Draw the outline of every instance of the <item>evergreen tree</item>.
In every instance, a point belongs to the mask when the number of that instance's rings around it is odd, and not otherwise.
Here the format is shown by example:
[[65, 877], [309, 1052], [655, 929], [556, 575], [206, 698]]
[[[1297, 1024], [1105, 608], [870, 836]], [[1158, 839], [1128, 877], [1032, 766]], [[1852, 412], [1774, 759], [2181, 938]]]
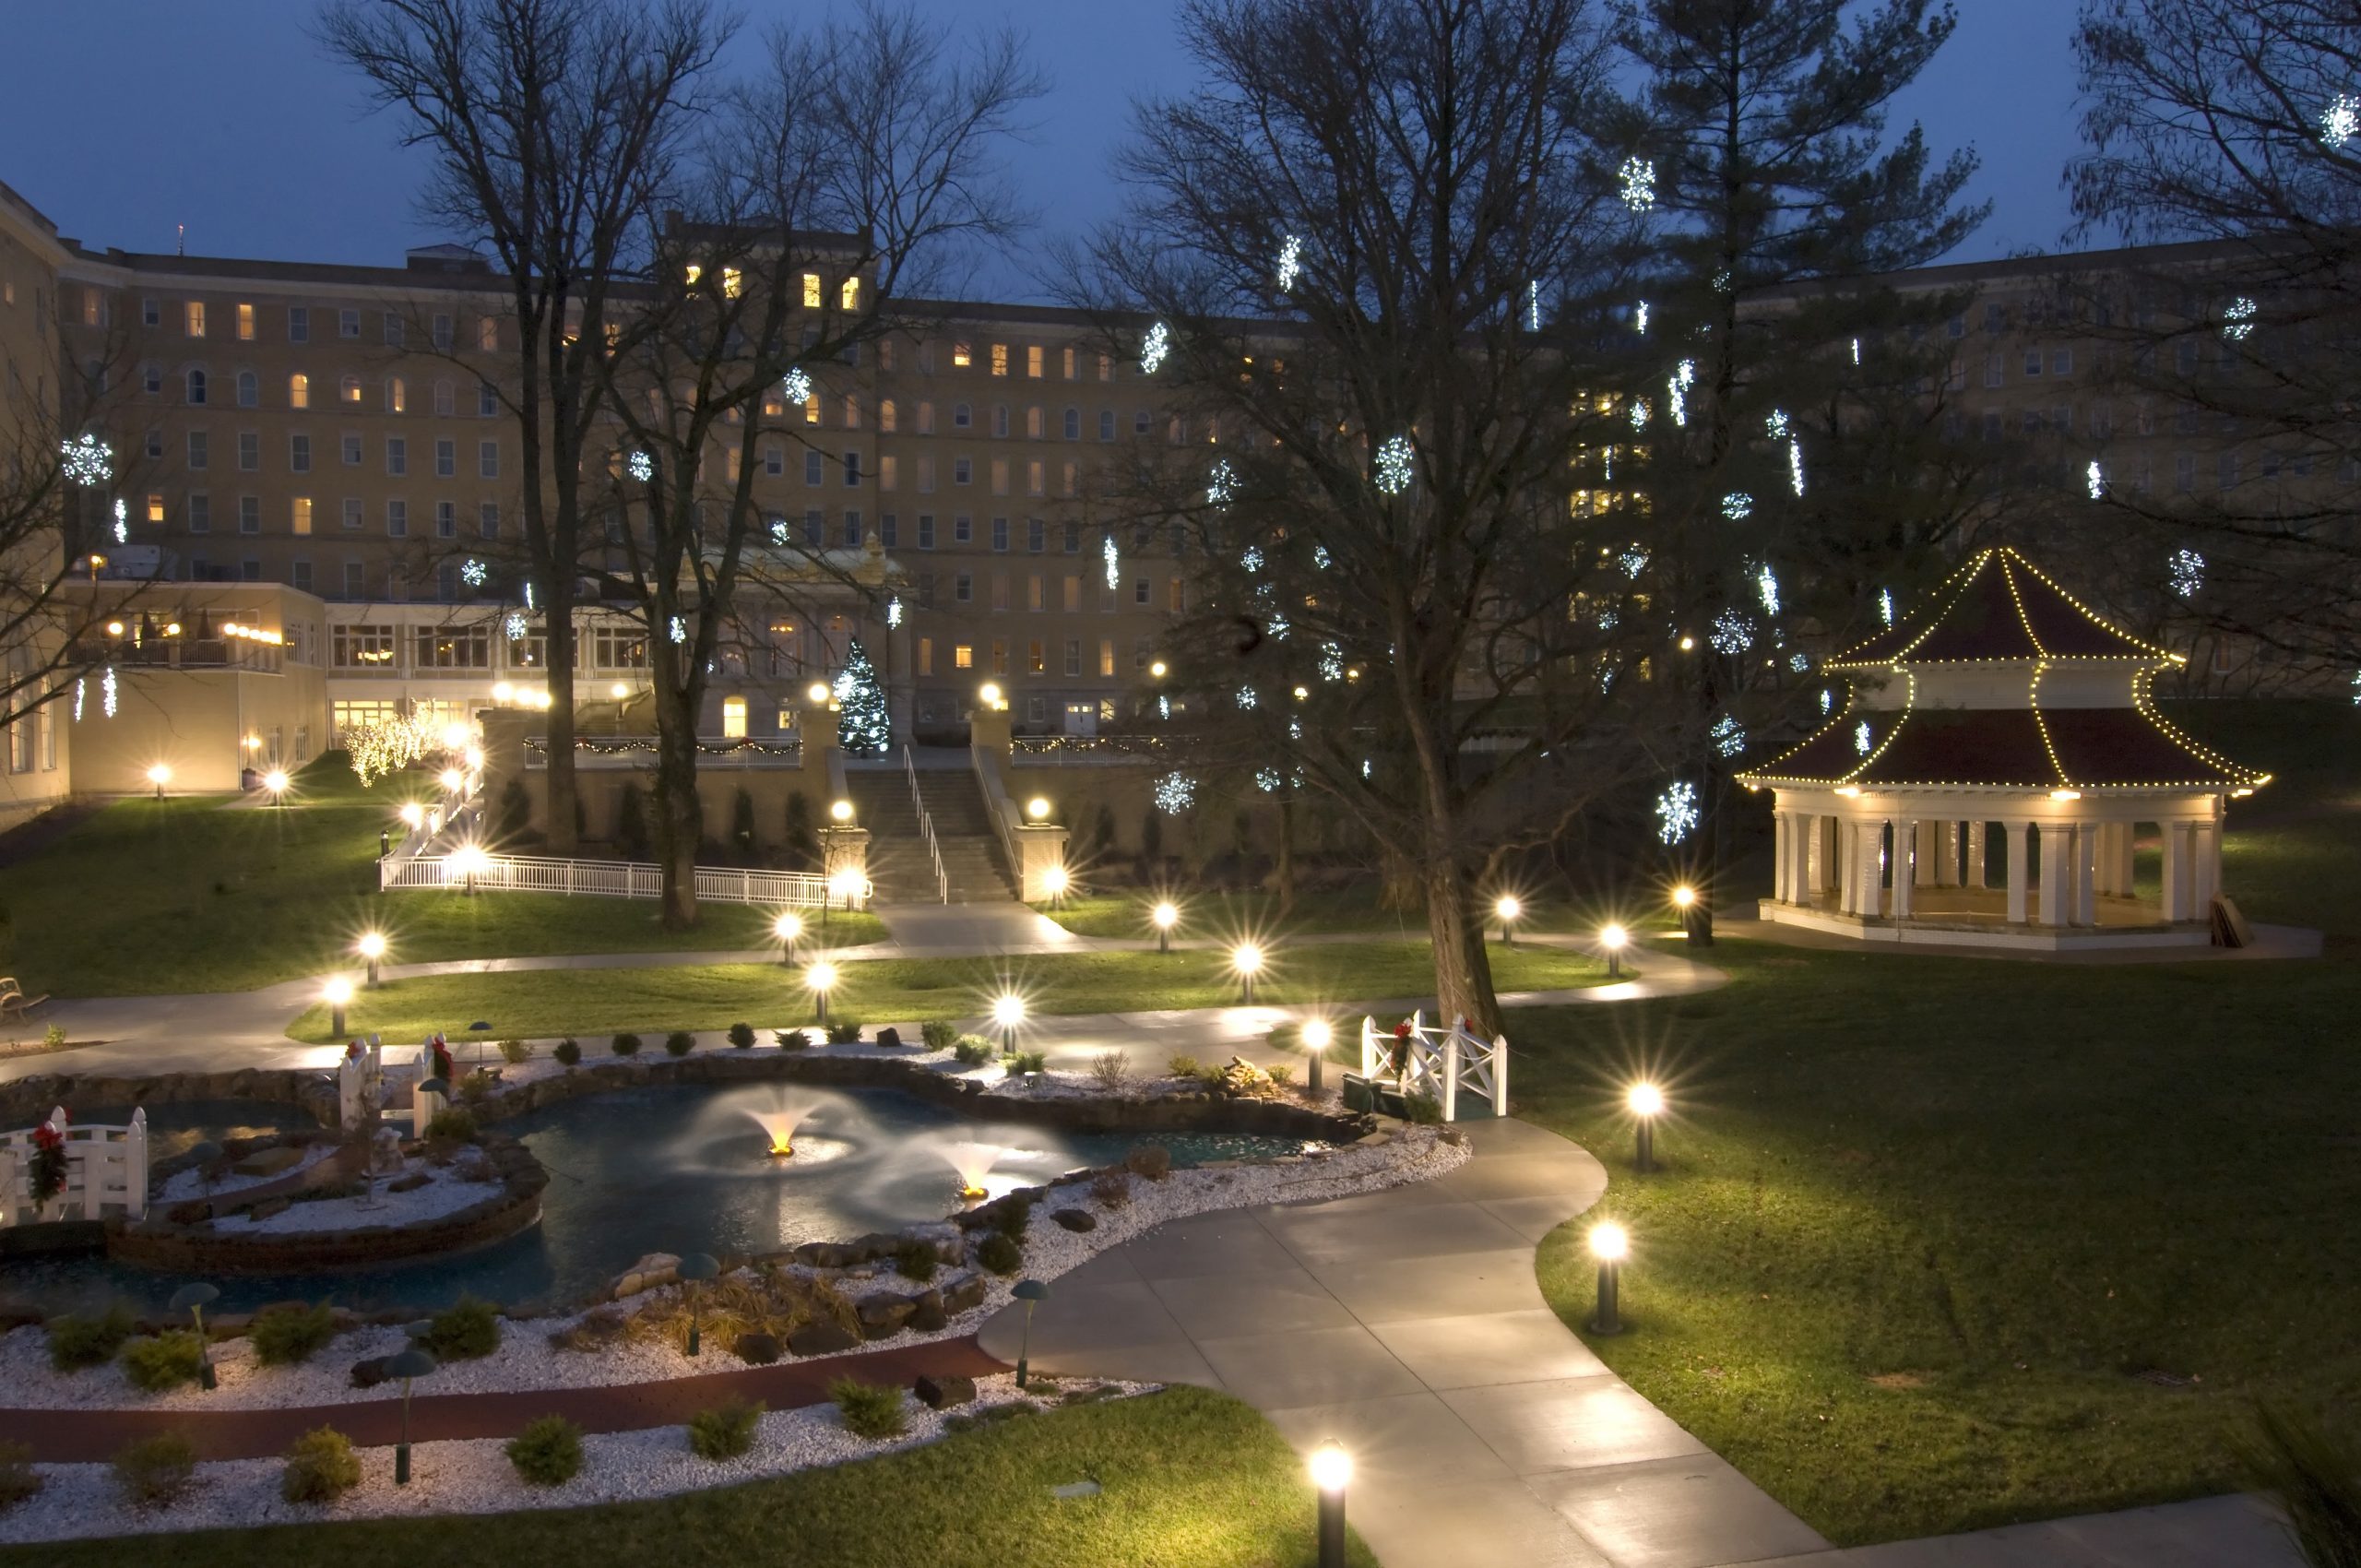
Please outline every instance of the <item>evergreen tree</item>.
[[861, 642], [856, 638], [850, 642], [846, 666], [836, 680], [835, 694], [840, 711], [838, 746], [850, 756], [880, 756], [885, 754], [891, 743], [891, 728], [885, 699]]

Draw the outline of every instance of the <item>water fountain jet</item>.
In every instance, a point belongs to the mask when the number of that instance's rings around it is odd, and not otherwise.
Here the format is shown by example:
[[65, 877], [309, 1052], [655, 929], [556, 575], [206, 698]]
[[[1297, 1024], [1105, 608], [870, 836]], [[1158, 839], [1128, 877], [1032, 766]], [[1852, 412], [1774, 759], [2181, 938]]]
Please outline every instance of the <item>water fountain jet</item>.
[[817, 1108], [810, 1104], [790, 1102], [774, 1110], [749, 1110], [747, 1113], [764, 1131], [769, 1140], [767, 1155], [775, 1159], [793, 1157], [793, 1136], [798, 1126], [811, 1116]]
[[973, 1199], [986, 1197], [987, 1192], [984, 1183], [994, 1164], [1010, 1151], [1003, 1146], [969, 1141], [963, 1141], [942, 1146], [938, 1151], [957, 1175], [960, 1182], [959, 1194], [962, 1198]]

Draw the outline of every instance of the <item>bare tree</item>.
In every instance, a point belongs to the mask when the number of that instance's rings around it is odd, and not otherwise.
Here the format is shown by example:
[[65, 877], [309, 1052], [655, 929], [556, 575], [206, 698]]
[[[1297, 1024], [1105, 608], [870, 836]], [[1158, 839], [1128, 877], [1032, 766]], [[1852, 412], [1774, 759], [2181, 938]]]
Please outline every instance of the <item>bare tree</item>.
[[395, 112], [404, 144], [426, 148], [434, 162], [421, 208], [456, 237], [489, 248], [507, 283], [510, 315], [498, 346], [504, 373], [496, 385], [521, 434], [524, 479], [521, 500], [527, 572], [547, 622], [548, 841], [561, 854], [575, 844], [575, 612], [586, 552], [582, 485], [594, 427], [602, 415], [609, 324], [618, 318], [631, 276], [645, 275], [647, 219], [658, 193], [675, 184], [674, 160], [702, 117], [710, 74], [733, 29], [703, 0], [331, 0], [319, 14], [318, 32], [327, 51], [367, 78], [375, 105]]

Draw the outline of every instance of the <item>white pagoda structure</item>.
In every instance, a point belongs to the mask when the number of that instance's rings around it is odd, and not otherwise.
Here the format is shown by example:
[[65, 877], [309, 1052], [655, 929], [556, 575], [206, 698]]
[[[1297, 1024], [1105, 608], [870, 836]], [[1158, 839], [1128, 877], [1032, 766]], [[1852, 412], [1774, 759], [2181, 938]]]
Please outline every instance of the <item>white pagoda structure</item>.
[[[2206, 944], [2212, 938], [2226, 804], [2270, 780], [2195, 742], [2156, 712], [2150, 691], [2155, 675], [2183, 660], [2104, 622], [2010, 548], [1978, 553], [1938, 588], [1926, 608], [1824, 666], [1849, 678], [1850, 695], [1822, 728], [1784, 756], [1738, 776], [1748, 789], [1773, 790], [1775, 814], [1775, 889], [1759, 907], [1762, 919], [1874, 941], [2055, 949]], [[2161, 893], [2143, 898], [2135, 887], [2133, 845], [2143, 835], [2161, 840]]]

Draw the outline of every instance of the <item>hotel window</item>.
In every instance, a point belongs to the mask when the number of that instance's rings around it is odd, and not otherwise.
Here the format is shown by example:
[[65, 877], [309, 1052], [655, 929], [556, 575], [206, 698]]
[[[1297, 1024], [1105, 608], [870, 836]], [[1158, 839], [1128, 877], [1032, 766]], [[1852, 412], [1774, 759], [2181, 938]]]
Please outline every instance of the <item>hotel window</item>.
[[1152, 416], [1150, 410], [1144, 409], [1134, 410], [1134, 434], [1140, 436], [1146, 436], [1151, 429]]
[[142, 383], [145, 393], [151, 397], [160, 395], [163, 380], [162, 373], [160, 366], [150, 363], [142, 366]]
[[340, 434], [339, 444], [342, 464], [348, 467], [360, 467], [363, 460], [363, 437], [358, 433], [348, 432]]
[[356, 309], [340, 309], [338, 313], [338, 333], [341, 339], [357, 340], [361, 335], [360, 312]]
[[1026, 494], [1033, 496], [1041, 496], [1045, 494], [1045, 465], [1042, 460], [1036, 459], [1026, 462]]
[[971, 574], [963, 572], [955, 575], [954, 588], [955, 602], [965, 603], [972, 602], [973, 593], [973, 581]]
[[1061, 494], [1070, 498], [1077, 496], [1079, 493], [1079, 465], [1069, 459], [1061, 465]]
[[312, 462], [311, 436], [300, 433], [290, 435], [290, 469], [291, 472], [305, 473], [311, 471]]
[[884, 455], [879, 457], [879, 486], [882, 491], [894, 492], [897, 487], [897, 461], [896, 456]]
[[1010, 536], [1009, 520], [1005, 517], [995, 517], [991, 520], [991, 549], [996, 552], [1006, 552], [1010, 547]]
[[933, 673], [933, 647], [931, 638], [923, 636], [918, 639], [918, 673], [922, 677], [931, 677]]
[[784, 448], [776, 443], [766, 444], [764, 449], [764, 470], [767, 477], [783, 477], [785, 470]]
[[1010, 467], [1009, 460], [1003, 458], [994, 458], [991, 465], [991, 490], [994, 495], [1004, 496], [1009, 494]]
[[972, 411], [970, 406], [964, 402], [954, 404], [952, 414], [952, 424], [955, 429], [967, 429], [972, 427]]
[[953, 458], [953, 482], [956, 485], [964, 486], [972, 482], [972, 459], [963, 456]]
[[289, 379], [289, 398], [291, 409], [301, 410], [309, 409], [309, 376], [301, 373], [291, 374]]
[[291, 499], [291, 532], [299, 536], [308, 536], [313, 530], [313, 502], [309, 496], [297, 496]]
[[204, 302], [191, 301], [184, 303], [184, 325], [185, 336], [192, 339], [203, 339], [207, 334], [206, 307]]
[[479, 442], [479, 476], [484, 479], [496, 479], [499, 475], [499, 443], [495, 440]]
[[454, 319], [450, 315], [439, 313], [433, 315], [431, 327], [431, 339], [433, 345], [437, 350], [449, 351], [453, 347], [455, 339], [455, 327]]
[[1062, 437], [1069, 441], [1080, 440], [1081, 429], [1081, 412], [1078, 408], [1069, 407], [1064, 411], [1062, 417]]
[[897, 411], [895, 400], [889, 398], [881, 400], [878, 412], [878, 428], [881, 434], [892, 434], [897, 432]]
[[291, 586], [301, 591], [311, 592], [314, 585], [313, 564], [309, 560], [298, 558], [291, 563]]
[[1038, 517], [1027, 519], [1027, 547], [1029, 552], [1037, 554], [1043, 553], [1046, 549], [1046, 522]]
[[1148, 579], [1136, 579], [1133, 586], [1133, 600], [1136, 605], [1146, 606], [1151, 603], [1151, 585]]
[[186, 466], [191, 469], [202, 470], [208, 467], [209, 456], [209, 447], [208, 433], [202, 430], [193, 430], [186, 433]]
[[843, 485], [848, 488], [858, 487], [860, 482], [860, 455], [855, 451], [843, 454], [842, 463]]
[[148, 493], [146, 512], [148, 520], [150, 524], [162, 525], [166, 519], [164, 496], [160, 493]]
[[500, 411], [497, 391], [490, 381], [480, 381], [478, 390], [478, 417], [482, 418], [495, 417]]
[[1044, 590], [1042, 575], [1038, 573], [1027, 576], [1027, 610], [1038, 614], [1044, 607]]
[[1026, 655], [1028, 673], [1038, 674], [1046, 673], [1044, 645], [1041, 639], [1035, 638], [1028, 641]]
[[1116, 415], [1113, 410], [1101, 410], [1098, 418], [1098, 438], [1103, 442], [1112, 442], [1116, 435]]
[[1081, 577], [1074, 574], [1067, 574], [1062, 577], [1062, 609], [1069, 613], [1078, 612], [1080, 608], [1081, 591]]
[[238, 436], [238, 467], [241, 471], [259, 471], [259, 432], [241, 432]]
[[309, 311], [307, 307], [288, 307], [288, 338], [291, 342], [309, 342]]
[[1042, 377], [1044, 371], [1044, 349], [1038, 345], [1028, 345], [1026, 349], [1026, 374], [1028, 378], [1038, 379]]
[[1081, 546], [1081, 525], [1076, 521], [1069, 519], [1063, 525], [1063, 552], [1068, 554], [1079, 554]]
[[843, 545], [848, 548], [858, 548], [863, 543], [863, 524], [861, 513], [857, 510], [848, 510], [844, 513], [841, 539]]
[[386, 410], [389, 413], [400, 414], [407, 411], [406, 383], [399, 376], [387, 379], [386, 386]]
[[1028, 439], [1038, 440], [1045, 436], [1045, 411], [1040, 405], [1031, 405], [1026, 411], [1026, 432]]
[[2039, 377], [2043, 373], [2044, 358], [2042, 350], [2037, 346], [2028, 346], [2024, 351], [2023, 372], [2026, 377]]
[[160, 429], [150, 428], [146, 434], [144, 439], [144, 447], [147, 457], [151, 459], [160, 459], [163, 456], [163, 437]]
[[802, 289], [802, 303], [807, 308], [819, 308], [823, 303], [822, 280], [818, 273], [804, 273], [801, 278]]
[[388, 537], [402, 538], [408, 536], [408, 519], [407, 502], [403, 499], [388, 499], [386, 504], [386, 532]]
[[970, 345], [965, 342], [955, 342], [952, 352], [952, 362], [955, 368], [968, 368], [972, 362]]
[[936, 476], [935, 460], [931, 455], [919, 457], [916, 470], [916, 488], [919, 493], [930, 494], [934, 493], [936, 486]]
[[972, 523], [969, 516], [960, 515], [954, 517], [954, 542], [964, 544], [972, 540]]
[[824, 416], [821, 395], [815, 391], [805, 400], [802, 410], [803, 414], [803, 422], [807, 425], [815, 426], [821, 423]]
[[448, 379], [438, 379], [433, 384], [432, 393], [432, 406], [433, 413], [438, 417], [454, 417], [456, 405], [455, 387]]
[[237, 406], [244, 408], [255, 408], [259, 406], [259, 382], [256, 374], [249, 370], [237, 373], [235, 383], [235, 392]]
[[382, 313], [381, 332], [384, 346], [401, 347], [404, 342], [405, 327], [404, 319], [398, 313], [389, 311]]
[[341, 504], [342, 527], [350, 530], [357, 530], [364, 527], [364, 502], [359, 497], [346, 497]]
[[848, 393], [843, 401], [843, 427], [848, 430], [860, 429], [861, 424], [858, 397]]
[[840, 305], [843, 310], [853, 311], [859, 308], [860, 283], [857, 277], [847, 277], [840, 286]]
[[209, 494], [202, 492], [193, 492], [186, 496], [185, 522], [189, 532], [209, 532], [210, 527]]
[[959, 670], [968, 670], [974, 667], [974, 650], [972, 645], [958, 644], [954, 646], [954, 668]]
[[732, 695], [723, 699], [721, 707], [722, 732], [724, 739], [744, 739], [747, 733], [747, 704], [744, 696]]
[[1103, 678], [1110, 678], [1117, 674], [1115, 643], [1110, 639], [1102, 639], [1099, 644], [1099, 675]]
[[260, 498], [254, 495], [242, 495], [239, 500], [239, 531], [244, 534], [260, 534]]
[[1010, 422], [1007, 405], [997, 403], [993, 406], [992, 434], [995, 438], [1006, 438], [1010, 431]]
[[1064, 674], [1068, 677], [1079, 677], [1082, 672], [1083, 644], [1079, 638], [1068, 638], [1065, 645]]
[[1010, 607], [1009, 577], [1006, 572], [995, 572], [992, 576], [992, 592], [991, 608], [994, 612], [1006, 612]]
[[920, 435], [932, 435], [934, 432], [934, 408], [931, 400], [920, 400], [917, 406], [917, 434]]
[[822, 548], [825, 544], [825, 520], [823, 512], [817, 507], [807, 509], [803, 521], [803, 536], [806, 545], [814, 549]]
[[436, 438], [434, 445], [434, 471], [436, 478], [456, 478], [456, 442], [449, 438]]
[[880, 543], [887, 551], [895, 550], [898, 544], [898, 521], [896, 513], [885, 513], [881, 516]]
[[1175, 613], [1181, 612], [1185, 608], [1184, 585], [1183, 579], [1177, 576], [1169, 579], [1168, 610]]
[[479, 536], [485, 540], [497, 540], [500, 536], [500, 515], [498, 502], [485, 501], [479, 505]]
[[386, 437], [386, 471], [390, 476], [405, 476], [407, 472], [407, 449], [406, 437]]
[[2061, 348], [2051, 350], [2048, 373], [2053, 376], [2070, 375], [2072, 372], [2073, 357], [2071, 348]]
[[490, 669], [490, 628], [485, 624], [460, 627], [415, 627], [414, 669]]
[[207, 373], [202, 369], [191, 369], [185, 374], [185, 395], [187, 403], [194, 405], [204, 405], [208, 400], [208, 383]]
[[935, 517], [931, 514], [920, 514], [917, 522], [917, 547], [922, 551], [932, 551], [935, 547]]
[[142, 297], [142, 317], [143, 325], [148, 327], [160, 327], [160, 319], [159, 302], [153, 297]]
[[479, 319], [478, 327], [478, 347], [481, 351], [495, 351], [499, 346], [498, 323], [496, 317], [485, 316]]
[[647, 664], [646, 638], [635, 628], [626, 626], [600, 625], [594, 630], [593, 655], [598, 667], [603, 669], [642, 669]]
[[435, 535], [438, 539], [448, 540], [456, 539], [457, 530], [456, 503], [444, 500], [435, 502]]
[[991, 374], [996, 377], [1004, 377], [1008, 374], [1009, 363], [1008, 345], [998, 343], [991, 344]]
[[339, 384], [339, 400], [344, 404], [357, 407], [362, 402], [362, 387], [359, 376], [348, 375], [341, 378]]
[[996, 675], [1005, 675], [1009, 672], [1007, 645], [1005, 639], [994, 639], [991, 646], [991, 671]]
[[[343, 597], [349, 600], [358, 600], [365, 595], [365, 564], [355, 560], [347, 560], [343, 566]], [[389, 632], [389, 644], [386, 658], [391, 659]]]
[[819, 451], [807, 449], [804, 461], [804, 483], [809, 487], [815, 487], [825, 483], [825, 457]]

